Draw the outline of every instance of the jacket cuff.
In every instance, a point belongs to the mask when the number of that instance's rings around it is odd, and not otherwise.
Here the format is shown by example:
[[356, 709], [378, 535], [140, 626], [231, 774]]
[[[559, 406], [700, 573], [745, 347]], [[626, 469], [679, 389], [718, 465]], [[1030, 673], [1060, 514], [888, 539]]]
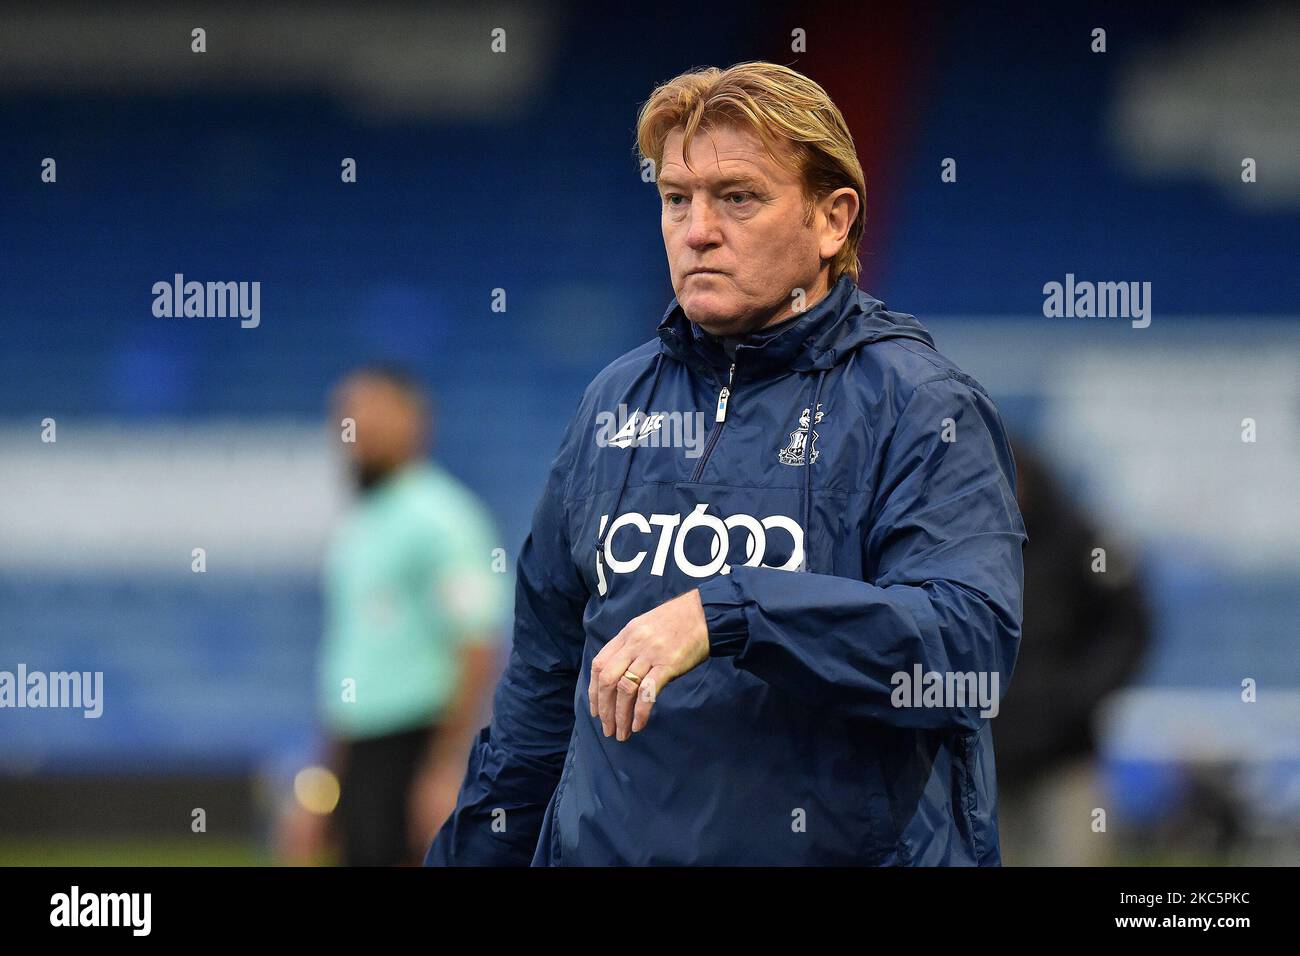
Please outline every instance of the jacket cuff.
[[744, 600], [732, 575], [719, 575], [700, 585], [698, 589], [706, 620], [710, 645], [710, 656], [734, 656], [740, 654], [744, 649], [749, 637], [748, 624], [745, 614]]

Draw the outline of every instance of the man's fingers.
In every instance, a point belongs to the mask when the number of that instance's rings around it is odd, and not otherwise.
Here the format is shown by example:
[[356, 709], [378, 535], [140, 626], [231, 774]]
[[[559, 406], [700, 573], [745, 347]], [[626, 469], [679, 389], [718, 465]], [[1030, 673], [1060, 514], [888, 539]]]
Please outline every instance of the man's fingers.
[[658, 693], [671, 679], [667, 667], [658, 665], [651, 669], [642, 679], [636, 699], [631, 730], [635, 733], [641, 731], [648, 721]]
[[589, 700], [589, 709], [591, 717], [596, 717], [598, 713], [597, 686], [597, 680], [601, 664], [603, 664], [599, 654], [593, 659], [590, 671], [588, 694]]
[[599, 675], [596, 680], [598, 713], [604, 735], [608, 737], [616, 732], [616, 708], [618, 683], [632, 660], [625, 640], [609, 657], [602, 662]]
[[614, 712], [617, 692], [616, 683], [612, 685], [606, 683], [603, 676], [598, 691], [598, 703], [599, 711], [598, 715], [601, 723], [604, 736], [608, 737], [613, 735], [615, 729], [614, 718]]
[[591, 716], [595, 717], [599, 715], [599, 679], [612, 657], [618, 652], [623, 640], [621, 632], [608, 642], [605, 646], [593, 659], [590, 671], [589, 690], [589, 705]]
[[[616, 737], [620, 742], [630, 738], [633, 712], [638, 697], [640, 680], [654, 667], [650, 660], [640, 656], [631, 663], [617, 682], [616, 687], [617, 691], [615, 706], [615, 725]], [[634, 680], [634, 676], [639, 680]]]

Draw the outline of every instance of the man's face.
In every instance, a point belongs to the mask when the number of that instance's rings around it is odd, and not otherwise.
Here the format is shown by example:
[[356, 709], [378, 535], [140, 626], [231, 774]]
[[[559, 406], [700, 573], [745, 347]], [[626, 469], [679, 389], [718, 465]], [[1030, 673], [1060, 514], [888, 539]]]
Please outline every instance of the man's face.
[[369, 474], [381, 474], [400, 466], [419, 452], [423, 424], [420, 412], [400, 389], [383, 379], [361, 375], [350, 378], [342, 384], [335, 396], [335, 422], [351, 417], [355, 422], [355, 441], [343, 445], [358, 472]]
[[662, 202], [662, 229], [674, 292], [688, 319], [714, 335], [743, 335], [794, 314], [794, 289], [803, 289], [809, 306], [826, 291], [827, 281], [822, 266], [827, 221], [821, 213], [805, 226], [805, 199], [799, 176], [772, 160], [755, 134], [739, 126], [701, 127], [693, 138], [690, 157], [694, 172], [686, 167], [682, 151], [683, 132], [678, 128], [668, 135], [657, 180]]

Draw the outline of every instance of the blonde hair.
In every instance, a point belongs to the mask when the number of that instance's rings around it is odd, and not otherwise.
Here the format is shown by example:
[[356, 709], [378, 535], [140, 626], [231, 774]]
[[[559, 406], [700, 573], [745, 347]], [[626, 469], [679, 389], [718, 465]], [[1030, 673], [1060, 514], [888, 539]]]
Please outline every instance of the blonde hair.
[[853, 187], [859, 198], [859, 210], [843, 245], [831, 263], [831, 283], [847, 272], [856, 282], [859, 275], [858, 252], [863, 231], [865, 204], [865, 178], [850, 133], [841, 113], [821, 86], [790, 68], [767, 62], [743, 62], [723, 70], [713, 66], [686, 72], [657, 87], [638, 113], [637, 145], [642, 158], [651, 160], [656, 173], [662, 163], [665, 140], [674, 129], [683, 128], [683, 156], [687, 154], [694, 135], [701, 125], [734, 124], [754, 131], [773, 160], [801, 177], [805, 199], [805, 224], [811, 223], [816, 201], [841, 187]]

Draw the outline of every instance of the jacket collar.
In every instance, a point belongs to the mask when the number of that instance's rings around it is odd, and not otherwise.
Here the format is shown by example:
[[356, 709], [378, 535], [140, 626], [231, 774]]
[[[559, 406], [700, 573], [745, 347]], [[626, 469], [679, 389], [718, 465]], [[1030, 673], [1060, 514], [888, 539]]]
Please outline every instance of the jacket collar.
[[[783, 323], [774, 331], [760, 330], [747, 336], [737, 345], [735, 360], [738, 368], [743, 368], [747, 377], [757, 373], [791, 370], [803, 371], [817, 367], [821, 351], [817, 348], [855, 306], [859, 291], [852, 277], [846, 274], [841, 276], [826, 295], [792, 323]], [[689, 321], [675, 297], [658, 327], [661, 349], [670, 355], [707, 374], [727, 369], [731, 362], [720, 342]]]

